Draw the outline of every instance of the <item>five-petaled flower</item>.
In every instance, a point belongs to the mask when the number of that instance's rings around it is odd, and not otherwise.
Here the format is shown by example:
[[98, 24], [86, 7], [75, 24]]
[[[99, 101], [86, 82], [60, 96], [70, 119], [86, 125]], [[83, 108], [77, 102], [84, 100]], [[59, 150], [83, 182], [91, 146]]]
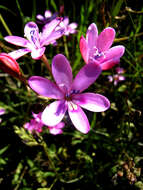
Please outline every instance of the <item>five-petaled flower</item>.
[[57, 101], [53, 102], [46, 107], [43, 112], [41, 117], [44, 124], [48, 126], [53, 126], [57, 124], [62, 120], [64, 116], [66, 111], [68, 110], [69, 115], [72, 122], [75, 127], [81, 132], [87, 134], [90, 129], [90, 125], [86, 115], [82, 109], [84, 108], [90, 111], [97, 112], [102, 112], [108, 109], [110, 105], [109, 100], [105, 97], [99, 94], [83, 92], [86, 89], [97, 79], [101, 72], [101, 67], [97, 64], [90, 63], [85, 65], [77, 74], [74, 80], [72, 78], [72, 70], [70, 66], [69, 62], [64, 55], [58, 54], [53, 58], [52, 65], [52, 73], [56, 83], [50, 81], [49, 79], [38, 76], [33, 76], [29, 78], [28, 82], [30, 87], [36, 92], [40, 95], [46, 97], [50, 98], [57, 99]]
[[13, 58], [17, 59], [22, 56], [30, 52], [33, 59], [40, 59], [44, 53], [46, 48], [44, 47], [46, 46], [53, 43], [56, 39], [60, 38], [63, 34], [64, 30], [63, 28], [59, 28], [57, 31], [56, 27], [58, 26], [62, 19], [57, 17], [58, 18], [53, 19], [50, 23], [48, 23], [43, 27], [42, 32], [43, 33], [39, 33], [39, 29], [36, 23], [32, 22], [28, 22], [25, 26], [24, 30], [24, 34], [27, 39], [21, 37], [15, 36], [7, 36], [4, 38], [6, 41], [15, 45], [25, 47], [23, 48], [9, 53]]
[[124, 53], [125, 49], [124, 46], [120, 45], [110, 48], [114, 40], [115, 36], [115, 31], [113, 28], [109, 27], [105, 28], [100, 34], [98, 37], [98, 30], [96, 24], [92, 23], [88, 28], [86, 35], [86, 39], [82, 36], [81, 35], [80, 42], [80, 50], [85, 63], [95, 62], [101, 65], [102, 70], [106, 70], [111, 68], [116, 64], [120, 62], [120, 58]]

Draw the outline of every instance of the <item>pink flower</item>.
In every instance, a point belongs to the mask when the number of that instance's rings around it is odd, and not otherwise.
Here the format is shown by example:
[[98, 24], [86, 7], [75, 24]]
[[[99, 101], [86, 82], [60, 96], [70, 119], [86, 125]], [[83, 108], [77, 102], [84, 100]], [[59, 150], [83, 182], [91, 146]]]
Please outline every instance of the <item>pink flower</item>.
[[44, 125], [42, 121], [41, 120], [41, 112], [37, 114], [33, 113], [32, 112], [33, 118], [34, 119], [29, 120], [31, 121], [24, 124], [24, 128], [31, 132], [31, 133], [35, 132], [40, 133], [42, 132], [42, 128]]
[[43, 112], [41, 117], [44, 124], [48, 126], [54, 126], [58, 124], [62, 120], [64, 116], [67, 109], [71, 120], [73, 124], [77, 129], [83, 133], [87, 133], [90, 129], [89, 121], [88, 121], [87, 117], [82, 109], [84, 108], [90, 111], [97, 112], [102, 112], [108, 109], [110, 105], [109, 100], [105, 97], [99, 94], [91, 93], [81, 93], [90, 86], [97, 78], [101, 72], [101, 67], [97, 64], [90, 63], [85, 65], [77, 74], [74, 80], [72, 78], [72, 71], [69, 63], [65, 56], [61, 54], [57, 54], [53, 59], [52, 64], [52, 73], [56, 83], [54, 83], [47, 79], [39, 76], [32, 76], [28, 81], [30, 87], [36, 92], [40, 95], [51, 98], [56, 99], [56, 101], [48, 105]]
[[112, 76], [110, 75], [108, 76], [109, 82], [114, 82], [114, 86], [115, 86], [119, 83], [117, 82], [124, 81], [126, 79], [122, 74], [125, 72], [123, 68], [117, 67], [116, 70], [117, 74], [116, 74]]
[[9, 55], [16, 59], [30, 52], [33, 59], [40, 59], [44, 53], [46, 48], [44, 47], [50, 44], [54, 41], [62, 36], [64, 31], [61, 29], [57, 30], [56, 28], [59, 23], [60, 23], [62, 18], [56, 18], [51, 21], [51, 22], [46, 24], [43, 28], [42, 33], [39, 33], [39, 29], [35, 22], [29, 22], [25, 25], [24, 32], [25, 36], [27, 39], [21, 37], [15, 36], [6, 36], [4, 39], [8, 42], [18, 46], [24, 47], [25, 48], [21, 49], [9, 53]]
[[59, 25], [58, 27], [57, 25], [57, 28], [61, 28], [59, 27], [64, 28], [64, 35], [68, 36], [69, 34], [73, 34], [77, 32], [76, 27], [77, 29], [78, 24], [77, 26], [77, 23], [74, 22], [69, 24], [69, 19], [66, 15], [63, 20]]
[[96, 24], [92, 23], [88, 28], [86, 35], [86, 39], [82, 36], [81, 35], [80, 42], [80, 48], [81, 54], [85, 62], [86, 63], [95, 62], [101, 65], [102, 70], [106, 70], [111, 68], [116, 64], [120, 62], [120, 58], [124, 53], [125, 49], [124, 46], [120, 45], [110, 48], [114, 40], [115, 36], [115, 31], [113, 28], [109, 27], [105, 28], [100, 34], [98, 37], [98, 30]]
[[[32, 133], [34, 132], [41, 133], [42, 131], [42, 127], [43, 129], [44, 124], [41, 119], [41, 116], [42, 112], [38, 113], [39, 114], [32, 113], [33, 117], [33, 119], [29, 120], [31, 121], [24, 124], [24, 128], [28, 130], [28, 131]], [[63, 133], [62, 128], [63, 128], [65, 124], [62, 122], [58, 123], [57, 125], [50, 127], [52, 126], [48, 126], [49, 132], [54, 135], [62, 134]]]

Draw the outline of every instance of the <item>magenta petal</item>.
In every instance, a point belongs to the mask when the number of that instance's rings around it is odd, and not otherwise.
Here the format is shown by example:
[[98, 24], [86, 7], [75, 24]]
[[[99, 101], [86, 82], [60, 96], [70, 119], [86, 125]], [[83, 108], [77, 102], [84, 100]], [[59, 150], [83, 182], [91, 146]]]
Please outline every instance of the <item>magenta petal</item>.
[[109, 49], [111, 46], [114, 40], [115, 36], [115, 30], [113, 28], [109, 27], [107, 28], [106, 28], [102, 31], [98, 37], [97, 42], [97, 47], [100, 52], [103, 52]]
[[95, 63], [89, 63], [85, 65], [78, 73], [75, 78], [73, 82], [72, 89], [75, 90], [82, 92], [82, 91], [86, 89], [97, 79], [101, 72], [101, 68], [99, 64]]
[[28, 40], [27, 40], [24, 38], [16, 36], [7, 36], [3, 38], [8, 42], [18, 46], [27, 47]]
[[28, 49], [19, 49], [17, 50], [16, 50], [12, 52], [8, 53], [12, 58], [17, 59], [30, 52], [30, 50]]
[[55, 80], [57, 84], [60, 88], [66, 92], [71, 89], [72, 79], [72, 70], [68, 60], [67, 59], [64, 55], [60, 54], [56, 55], [53, 59], [52, 64], [52, 72]]
[[74, 96], [73, 101], [73, 102], [86, 109], [90, 111], [97, 112], [102, 112], [106, 110], [110, 107], [110, 103], [108, 99], [105, 97], [99, 94], [89, 93], [85, 93], [81, 94], [78, 94]]
[[109, 60], [108, 60], [102, 63], [101, 62], [101, 66], [102, 70], [106, 70], [110, 69], [120, 62], [120, 61], [119, 57], [118, 59], [114, 58]]
[[43, 96], [51, 98], [58, 99], [63, 98], [63, 94], [57, 86], [57, 85], [52, 82], [49, 80], [45, 78], [38, 76], [33, 76], [29, 78], [28, 83], [29, 85], [32, 89], [33, 90], [40, 95]]
[[62, 101], [56, 101], [52, 103], [46, 107], [42, 114], [42, 121], [45, 125], [50, 126], [54, 126], [58, 124], [63, 118], [67, 109], [67, 105], [66, 105], [64, 100]]
[[36, 59], [40, 59], [44, 53], [46, 48], [44, 47], [37, 49], [33, 49], [31, 53], [32, 58], [38, 60]]
[[86, 64], [87, 62], [88, 64], [88, 53], [89, 55], [88, 45], [84, 37], [82, 36], [81, 35], [80, 42], [80, 51], [83, 58]]
[[111, 48], [106, 52], [105, 53], [105, 57], [104, 61], [108, 61], [107, 60], [115, 58], [116, 59], [121, 58], [119, 57], [123, 56], [125, 49], [125, 47], [121, 45], [117, 45], [119, 46], [115, 46]]
[[90, 25], [88, 28], [86, 35], [86, 40], [88, 44], [89, 49], [90, 48], [94, 48], [92, 47], [96, 46], [98, 35], [98, 30], [96, 24], [93, 23], [91, 24]]
[[76, 129], [85, 134], [89, 132], [90, 128], [89, 122], [87, 117], [85, 113], [83, 111], [79, 106], [74, 104], [71, 102], [69, 102], [68, 105], [68, 112], [71, 120]]

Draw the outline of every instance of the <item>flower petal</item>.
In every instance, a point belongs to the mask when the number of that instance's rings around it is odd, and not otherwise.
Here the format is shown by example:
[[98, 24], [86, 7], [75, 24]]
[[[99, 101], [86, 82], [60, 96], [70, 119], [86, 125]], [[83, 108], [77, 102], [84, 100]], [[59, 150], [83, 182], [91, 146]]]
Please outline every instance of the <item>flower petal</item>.
[[80, 51], [83, 58], [86, 64], [87, 62], [88, 64], [88, 54], [89, 54], [88, 50], [88, 46], [87, 42], [83, 36], [81, 36], [80, 41]]
[[120, 60], [121, 59], [117, 59], [113, 58], [113, 59], [108, 60], [102, 63], [101, 62], [101, 66], [102, 70], [106, 70], [110, 69], [116, 65], [117, 64], [119, 64]]
[[105, 97], [99, 94], [91, 93], [84, 93], [82, 94], [76, 94], [73, 98], [73, 102], [86, 109], [90, 111], [97, 112], [102, 112], [106, 110], [110, 107], [110, 103], [108, 99]]
[[93, 24], [89, 24], [91, 25], [89, 26], [86, 34], [86, 38], [88, 45], [89, 48], [94, 48], [92, 47], [96, 46], [98, 35], [98, 31], [97, 27], [95, 23], [91, 23]]
[[72, 89], [77, 91], [81, 92], [86, 89], [97, 79], [101, 72], [101, 68], [99, 64], [95, 63], [89, 63], [85, 65], [78, 73], [75, 78], [73, 82]]
[[45, 41], [47, 39], [49, 35], [53, 32], [60, 22], [61, 22], [62, 18], [56, 18], [54, 19], [50, 22], [44, 25], [43, 29], [42, 30], [42, 37]]
[[63, 28], [59, 28], [58, 30], [52, 32], [49, 36], [45, 36], [41, 38], [41, 46], [45, 45], [46, 46], [53, 42], [54, 40], [59, 39], [62, 35], [63, 37], [64, 31], [64, 29]]
[[7, 36], [3, 38], [8, 42], [18, 46], [27, 47], [28, 40], [27, 40], [24, 38], [16, 36]]
[[43, 96], [51, 98], [58, 99], [63, 98], [63, 94], [57, 86], [57, 85], [52, 82], [49, 80], [45, 78], [38, 76], [33, 76], [29, 78], [28, 83], [29, 85], [32, 89], [33, 90], [40, 95]]
[[62, 129], [65, 125], [64, 122], [61, 122], [56, 125], [51, 127], [52, 126], [48, 126], [49, 132], [54, 135], [62, 134], [63, 133]]
[[107, 28], [106, 28], [102, 31], [98, 37], [97, 42], [97, 47], [100, 52], [103, 52], [109, 49], [111, 46], [114, 40], [115, 36], [115, 30], [113, 28], [109, 27]]
[[56, 101], [52, 103], [46, 107], [42, 114], [42, 117], [41, 118], [43, 123], [48, 126], [54, 126], [58, 124], [63, 118], [67, 109], [67, 106], [64, 100], [62, 101]]
[[83, 111], [79, 106], [74, 104], [74, 107], [72, 104], [74, 103], [70, 102], [68, 104], [68, 112], [71, 120], [76, 129], [85, 134], [89, 132], [90, 128], [89, 122], [87, 117], [85, 113]]
[[31, 51], [31, 55], [33, 59], [37, 59], [36, 60], [41, 58], [44, 53], [46, 48], [44, 47], [38, 49], [34, 49]]
[[24, 33], [27, 38], [32, 45], [36, 48], [40, 48], [40, 42], [39, 29], [36, 23], [32, 22], [28, 22], [25, 26], [24, 29]]
[[9, 53], [8, 53], [12, 58], [17, 59], [30, 52], [30, 50], [26, 48], [22, 49], [20, 49], [13, 51]]
[[52, 73], [54, 78], [56, 82], [60, 89], [61, 88], [64, 92], [68, 92], [71, 88], [72, 80], [72, 70], [69, 62], [65, 56], [61, 54], [56, 55], [53, 59], [52, 64]]

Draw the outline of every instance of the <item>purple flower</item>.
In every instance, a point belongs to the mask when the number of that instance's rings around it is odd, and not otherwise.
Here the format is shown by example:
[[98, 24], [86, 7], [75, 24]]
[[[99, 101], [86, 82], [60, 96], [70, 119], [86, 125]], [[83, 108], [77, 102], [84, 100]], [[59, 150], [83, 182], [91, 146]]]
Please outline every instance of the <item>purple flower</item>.
[[71, 120], [73, 124], [77, 129], [83, 133], [87, 133], [90, 129], [89, 121], [88, 121], [87, 117], [82, 109], [84, 108], [90, 111], [97, 112], [102, 112], [108, 109], [110, 105], [109, 100], [105, 97], [99, 94], [83, 92], [86, 89], [97, 79], [101, 72], [101, 67], [97, 64], [90, 63], [85, 65], [77, 74], [74, 80], [72, 78], [72, 71], [69, 62], [64, 55], [58, 54], [53, 58], [52, 63], [52, 73], [56, 83], [54, 83], [47, 79], [39, 76], [32, 76], [28, 81], [30, 87], [36, 92], [40, 95], [50, 98], [56, 99], [56, 101], [48, 105], [43, 112], [41, 117], [44, 124], [48, 126], [53, 126], [58, 124], [62, 120], [64, 116], [67, 109]]
[[7, 36], [4, 38], [6, 41], [15, 45], [24, 47], [25, 48], [21, 49], [9, 53], [11, 57], [17, 59], [22, 56], [30, 52], [33, 59], [40, 59], [44, 53], [46, 48], [44, 47], [46, 46], [54, 42], [54, 41], [62, 36], [64, 31], [61, 29], [57, 30], [56, 28], [59, 23], [60, 23], [62, 18], [56, 18], [51, 21], [51, 22], [46, 24], [43, 28], [42, 33], [39, 33], [39, 29], [35, 22], [28, 22], [25, 26], [24, 30], [24, 34], [27, 39], [21, 37], [15, 36]]
[[66, 15], [63, 20], [59, 25], [58, 27], [57, 25], [57, 28], [61, 28], [59, 27], [64, 28], [64, 35], [68, 36], [69, 34], [73, 34], [77, 32], [76, 27], [77, 29], [78, 24], [74, 22], [69, 24], [69, 19]]
[[46, 10], [44, 14], [44, 16], [40, 14], [39, 13], [36, 17], [38, 25], [39, 24], [46, 24], [50, 22], [57, 17], [58, 13], [54, 13], [53, 16], [50, 10]]
[[110, 76], [112, 75], [108, 76], [109, 82], [114, 82], [114, 86], [115, 86], [119, 83], [118, 82], [126, 80], [125, 79], [125, 78], [122, 74], [125, 72], [123, 68], [119, 67], [117, 67], [116, 70], [117, 74], [116, 74], [112, 76]]
[[24, 128], [31, 132], [31, 133], [35, 132], [40, 133], [42, 132], [42, 128], [44, 124], [43, 123], [41, 120], [41, 112], [37, 114], [33, 113], [32, 112], [33, 118], [34, 119], [29, 120], [31, 121], [24, 124]]
[[98, 37], [98, 30], [96, 24], [92, 23], [88, 28], [86, 35], [86, 39], [82, 36], [81, 35], [80, 42], [80, 50], [83, 58], [86, 63], [95, 62], [101, 65], [102, 70], [106, 70], [111, 68], [116, 64], [120, 62], [120, 58], [124, 53], [125, 49], [124, 46], [120, 45], [110, 48], [114, 40], [115, 36], [115, 31], [113, 28], [109, 27], [105, 28], [100, 34]]

